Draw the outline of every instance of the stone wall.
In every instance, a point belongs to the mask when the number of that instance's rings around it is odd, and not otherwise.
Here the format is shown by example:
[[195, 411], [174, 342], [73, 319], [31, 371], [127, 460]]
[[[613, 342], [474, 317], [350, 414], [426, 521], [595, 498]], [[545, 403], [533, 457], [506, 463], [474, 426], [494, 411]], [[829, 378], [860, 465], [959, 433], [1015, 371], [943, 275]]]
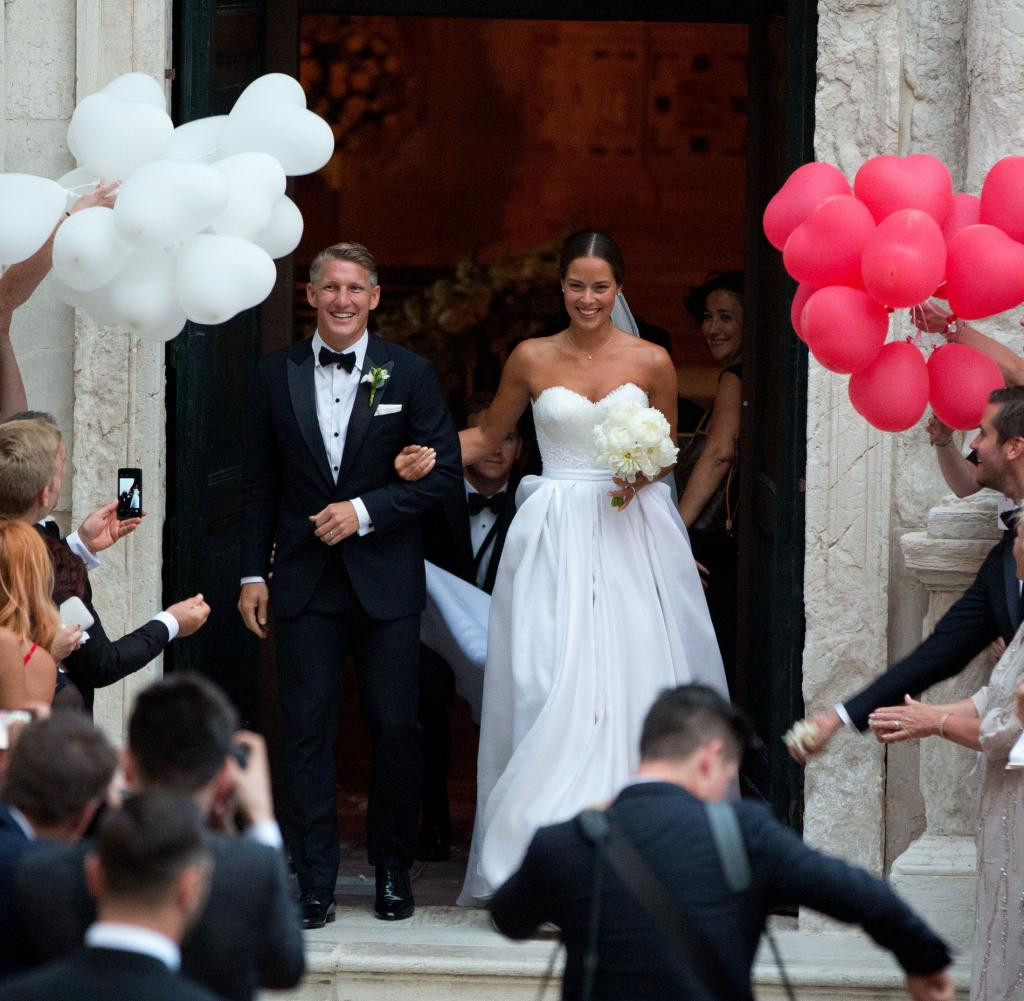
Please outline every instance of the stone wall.
[[[99, 329], [86, 318], [61, 304], [46, 284], [15, 317], [12, 340], [23, 371], [30, 406], [53, 412], [69, 445], [69, 462], [57, 515], [64, 528], [78, 523], [87, 513], [115, 496], [117, 467], [127, 465], [143, 467], [145, 505], [150, 515], [136, 534], [103, 557], [103, 566], [91, 579], [107, 632], [114, 638], [141, 624], [161, 607], [161, 547], [165, 480], [164, 349], [115, 331]], [[0, 169], [58, 177], [74, 165], [65, 145], [66, 127], [76, 103], [122, 73], [138, 69], [162, 80], [170, 60], [171, 0], [135, 0], [130, 4], [78, 0], [5, 0], [0, 21]], [[96, 716], [115, 739], [122, 737], [125, 709], [133, 691], [160, 671], [159, 660], [127, 682], [98, 692]]]
[[[985, 171], [1001, 156], [1024, 149], [1024, 98], [1019, 83], [1024, 55], [1024, 5], [1018, 0], [824, 0], [820, 3], [815, 147], [817, 159], [838, 164], [851, 179], [862, 162], [875, 154], [927, 152], [939, 157], [951, 168], [956, 189], [978, 193]], [[882, 435], [867, 428], [848, 403], [844, 377], [833, 376], [812, 362], [809, 380], [805, 697], [814, 710], [847, 695], [919, 641], [927, 599], [920, 583], [906, 568], [899, 538], [925, 525], [929, 509], [946, 493], [922, 425], [900, 435]], [[879, 871], [920, 833], [923, 823], [916, 748], [898, 748], [886, 755], [872, 742], [841, 734], [833, 752], [807, 769], [805, 833], [810, 841]], [[1015, 315], [978, 325], [1003, 340], [1021, 346]], [[907, 330], [906, 317], [896, 317], [894, 328]]]

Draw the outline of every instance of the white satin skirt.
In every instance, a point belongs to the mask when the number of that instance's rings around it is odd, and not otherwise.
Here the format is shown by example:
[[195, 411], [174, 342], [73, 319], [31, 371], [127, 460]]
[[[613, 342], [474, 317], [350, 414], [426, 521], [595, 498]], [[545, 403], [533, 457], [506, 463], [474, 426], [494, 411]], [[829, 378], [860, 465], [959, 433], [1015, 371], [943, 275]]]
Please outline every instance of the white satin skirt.
[[482, 698], [476, 821], [467, 875], [459, 904], [480, 906], [518, 868], [536, 828], [566, 819], [615, 795], [636, 769], [642, 720], [657, 695], [664, 689], [697, 680], [727, 695], [723, 666], [687, 534], [664, 482], [645, 487], [625, 510], [613, 508], [607, 491], [615, 488], [606, 470], [545, 470], [544, 476], [524, 478], [517, 495], [517, 511], [507, 537], [490, 607]]

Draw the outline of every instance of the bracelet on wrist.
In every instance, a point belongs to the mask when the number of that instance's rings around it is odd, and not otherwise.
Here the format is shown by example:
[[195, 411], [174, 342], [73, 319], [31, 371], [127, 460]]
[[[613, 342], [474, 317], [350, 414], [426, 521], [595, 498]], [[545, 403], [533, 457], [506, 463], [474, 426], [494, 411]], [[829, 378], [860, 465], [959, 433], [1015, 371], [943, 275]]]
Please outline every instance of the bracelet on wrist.
[[937, 441], [932, 443], [933, 447], [945, 447], [951, 444], [952, 440], [952, 435], [943, 442], [939, 442]]
[[943, 738], [945, 737], [944, 730], [945, 724], [949, 718], [952, 714], [951, 712], [947, 711], [940, 720], [938, 730], [938, 735]]

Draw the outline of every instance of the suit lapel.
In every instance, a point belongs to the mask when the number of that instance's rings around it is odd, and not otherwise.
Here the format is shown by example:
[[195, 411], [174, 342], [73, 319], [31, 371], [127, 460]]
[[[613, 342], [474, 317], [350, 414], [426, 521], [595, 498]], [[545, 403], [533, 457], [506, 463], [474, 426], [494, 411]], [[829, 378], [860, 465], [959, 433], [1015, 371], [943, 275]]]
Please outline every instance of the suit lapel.
[[453, 497], [444, 504], [444, 514], [456, 551], [457, 564], [460, 569], [459, 575], [471, 583], [475, 583], [473, 571], [474, 557], [471, 535], [468, 505], [464, 483], [460, 481], [460, 494]]
[[1007, 609], [1013, 633], [1016, 632], [1021, 623], [1021, 608], [1020, 589], [1016, 573], [1016, 567], [1012, 550], [1012, 541], [1013, 532], [1006, 531], [1003, 544], [1002, 565], [1006, 596]]
[[510, 525], [515, 514], [515, 491], [517, 484], [511, 481], [506, 488], [507, 492], [504, 507], [498, 520], [496, 533], [483, 586], [484, 590], [488, 593], [492, 593], [505, 541]]
[[299, 343], [289, 357], [287, 367], [288, 388], [297, 425], [314, 462], [333, 490], [334, 484], [317, 417], [315, 394], [313, 354], [308, 340]]
[[368, 430], [375, 409], [387, 394], [388, 382], [376, 390], [373, 401], [373, 407], [370, 406], [371, 383], [361, 381], [375, 367], [383, 368], [390, 376], [395, 363], [389, 356], [385, 341], [371, 335], [369, 341], [360, 380], [347, 429], [345, 444], [338, 479], [338, 487], [343, 484], [353, 464]]

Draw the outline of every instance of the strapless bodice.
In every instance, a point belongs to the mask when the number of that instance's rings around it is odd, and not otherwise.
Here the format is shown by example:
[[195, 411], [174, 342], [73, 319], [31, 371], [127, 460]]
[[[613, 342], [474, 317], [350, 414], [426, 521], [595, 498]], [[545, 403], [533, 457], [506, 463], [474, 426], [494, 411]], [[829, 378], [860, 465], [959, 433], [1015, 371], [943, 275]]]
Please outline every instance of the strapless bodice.
[[634, 383], [628, 382], [619, 386], [595, 402], [573, 390], [560, 386], [550, 387], [542, 391], [533, 403], [533, 413], [538, 444], [544, 469], [568, 469], [592, 470], [601, 468], [594, 441], [594, 428], [606, 418], [608, 409], [613, 403], [634, 400], [644, 406], [648, 405], [647, 393]]

